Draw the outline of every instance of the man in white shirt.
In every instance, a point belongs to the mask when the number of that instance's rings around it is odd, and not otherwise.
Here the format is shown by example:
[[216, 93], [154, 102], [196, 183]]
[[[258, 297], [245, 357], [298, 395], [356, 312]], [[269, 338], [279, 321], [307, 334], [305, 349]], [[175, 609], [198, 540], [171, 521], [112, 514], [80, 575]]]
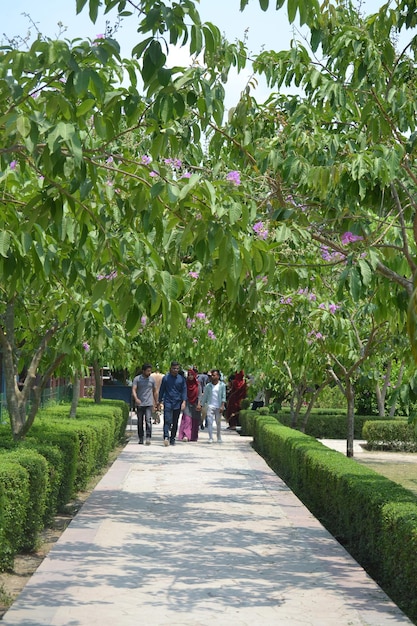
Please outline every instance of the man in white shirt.
[[209, 434], [209, 443], [213, 443], [213, 421], [216, 420], [217, 440], [221, 444], [221, 419], [225, 408], [226, 398], [226, 386], [224, 382], [220, 380], [220, 371], [214, 368], [211, 372], [211, 382], [207, 383], [205, 388], [202, 402], [202, 406], [207, 409], [207, 422]]

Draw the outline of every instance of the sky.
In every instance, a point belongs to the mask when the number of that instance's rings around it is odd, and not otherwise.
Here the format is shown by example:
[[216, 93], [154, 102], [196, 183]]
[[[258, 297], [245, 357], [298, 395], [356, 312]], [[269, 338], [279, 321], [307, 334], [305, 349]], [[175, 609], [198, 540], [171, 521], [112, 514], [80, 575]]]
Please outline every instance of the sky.
[[[270, 1], [270, 8], [266, 13], [260, 9], [259, 0], [251, 0], [243, 12], [239, 12], [240, 0], [201, 0], [197, 7], [203, 21], [210, 21], [217, 25], [228, 40], [243, 39], [246, 34], [249, 51], [255, 54], [264, 49], [287, 50], [294, 35], [293, 25], [289, 25], [285, 9], [277, 11], [273, 8], [274, 0]], [[100, 16], [95, 25], [90, 21], [87, 8], [84, 8], [81, 14], [76, 17], [76, 0], [44, 0], [37, 2], [30, 0], [6, 0], [0, 0], [0, 7], [3, 6], [0, 30], [0, 41], [4, 43], [6, 39], [18, 36], [24, 37], [29, 29], [35, 33], [32, 21], [42, 34], [51, 37], [57, 36], [60, 32], [59, 21], [67, 29], [60, 38], [72, 39], [76, 37], [93, 39], [105, 31], [106, 19], [110, 19], [110, 25], [114, 23], [113, 13], [108, 16]], [[135, 16], [124, 18], [120, 29], [115, 37], [119, 42], [124, 56], [129, 56], [131, 50], [138, 41]], [[239, 75], [234, 74], [230, 76], [227, 92], [226, 105], [228, 107], [235, 103], [251, 75], [249, 68]], [[363, 10], [368, 13], [377, 11], [383, 0], [362, 0]], [[268, 93], [266, 85], [261, 82], [254, 94], [259, 101], [265, 100]], [[187, 58], [183, 50], [172, 57], [172, 64], [186, 64]]]

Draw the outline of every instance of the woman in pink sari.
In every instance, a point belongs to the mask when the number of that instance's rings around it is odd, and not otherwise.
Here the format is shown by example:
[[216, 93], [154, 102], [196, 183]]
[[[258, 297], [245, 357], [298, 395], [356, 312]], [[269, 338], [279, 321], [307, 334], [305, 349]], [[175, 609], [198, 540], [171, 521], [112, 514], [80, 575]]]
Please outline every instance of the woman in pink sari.
[[190, 368], [187, 373], [186, 383], [187, 389], [187, 399], [186, 406], [183, 412], [179, 430], [178, 439], [184, 441], [197, 441], [201, 417], [201, 386], [197, 378], [197, 372]]

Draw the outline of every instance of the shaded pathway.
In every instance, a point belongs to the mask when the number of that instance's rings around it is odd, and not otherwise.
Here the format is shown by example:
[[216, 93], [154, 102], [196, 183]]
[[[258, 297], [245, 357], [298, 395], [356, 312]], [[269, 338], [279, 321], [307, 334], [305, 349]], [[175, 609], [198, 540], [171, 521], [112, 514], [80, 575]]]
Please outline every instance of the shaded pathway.
[[177, 626], [222, 626], [255, 624], [289, 626], [388, 626], [412, 624], [319, 523], [251, 448], [249, 439], [225, 430], [223, 444], [208, 445], [205, 431], [198, 443], [179, 443], [166, 449], [162, 444], [160, 427], [156, 427], [155, 438], [151, 446], [140, 446], [132, 439], [41, 565], [3, 620], [4, 625], [37, 626], [132, 626], [137, 624]]

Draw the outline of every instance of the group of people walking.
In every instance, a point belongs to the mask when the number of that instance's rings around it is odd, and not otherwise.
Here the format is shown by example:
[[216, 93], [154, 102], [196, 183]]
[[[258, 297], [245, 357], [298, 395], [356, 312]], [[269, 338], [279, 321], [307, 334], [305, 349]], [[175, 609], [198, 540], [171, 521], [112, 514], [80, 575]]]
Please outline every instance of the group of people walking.
[[[143, 364], [141, 373], [133, 379], [132, 395], [137, 415], [138, 439], [139, 444], [150, 445], [152, 436], [152, 414], [163, 406], [163, 441], [165, 446], [174, 445], [177, 438], [183, 441], [197, 441], [200, 428], [207, 427], [209, 437], [208, 442], [213, 443], [213, 430], [215, 424], [217, 441], [221, 444], [221, 421], [224, 414], [229, 424], [228, 428], [235, 430], [237, 425], [240, 402], [246, 395], [246, 383], [243, 370], [230, 377], [230, 394], [218, 368], [199, 375], [197, 367], [189, 368], [186, 375], [181, 371], [180, 364], [176, 361], [172, 361], [168, 373], [163, 376], [152, 374], [152, 366], [149, 362]], [[178, 432], [180, 416], [182, 421]]]

